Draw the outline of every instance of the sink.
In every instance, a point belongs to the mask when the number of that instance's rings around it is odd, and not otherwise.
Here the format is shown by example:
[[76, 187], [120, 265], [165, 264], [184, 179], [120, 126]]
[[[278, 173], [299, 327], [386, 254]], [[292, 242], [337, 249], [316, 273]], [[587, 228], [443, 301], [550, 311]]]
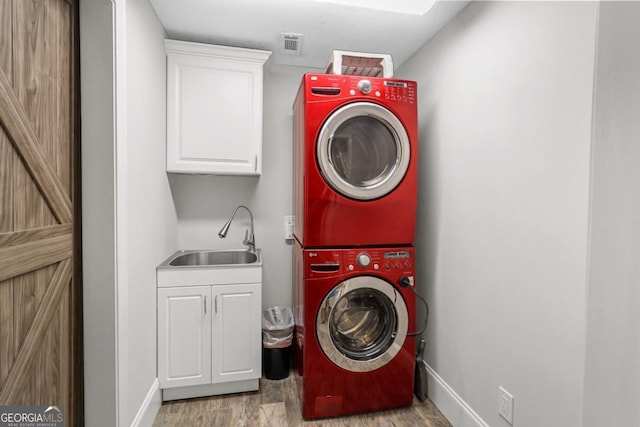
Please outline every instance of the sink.
[[178, 250], [157, 267], [157, 287], [216, 285], [222, 285], [256, 283], [262, 283], [262, 253], [259, 248], [255, 252], [244, 249], [208, 250]]
[[257, 262], [257, 254], [245, 251], [209, 251], [207, 252], [197, 252], [187, 253], [178, 256], [169, 262], [169, 266], [194, 266], [217, 265], [244, 264], [251, 264]]
[[191, 267], [222, 266], [254, 264], [260, 262], [259, 251], [255, 252], [251, 252], [246, 250], [198, 250], [186, 251], [182, 250], [175, 253], [159, 266], [160, 268], [173, 267]]

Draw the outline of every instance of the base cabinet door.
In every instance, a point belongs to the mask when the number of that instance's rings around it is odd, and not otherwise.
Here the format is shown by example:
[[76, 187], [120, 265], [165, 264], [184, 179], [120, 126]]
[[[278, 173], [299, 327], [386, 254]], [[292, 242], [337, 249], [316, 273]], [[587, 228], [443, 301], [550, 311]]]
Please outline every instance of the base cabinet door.
[[261, 361], [261, 284], [241, 284], [218, 286], [212, 287], [212, 296], [214, 300], [214, 309], [212, 315], [212, 382], [217, 383], [253, 379], [261, 377], [262, 366]]
[[188, 386], [211, 383], [211, 286], [196, 286], [192, 287], [158, 288], [158, 375], [161, 388]]

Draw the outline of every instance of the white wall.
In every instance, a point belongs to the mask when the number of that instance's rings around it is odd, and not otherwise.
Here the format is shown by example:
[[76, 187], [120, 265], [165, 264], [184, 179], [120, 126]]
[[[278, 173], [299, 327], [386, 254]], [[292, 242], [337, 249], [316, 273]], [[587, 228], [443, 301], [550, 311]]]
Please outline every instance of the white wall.
[[241, 248], [245, 231], [249, 226], [248, 214], [244, 210], [239, 211], [225, 240], [216, 235], [236, 206], [242, 204], [248, 206], [254, 214], [256, 246], [263, 249], [263, 307], [278, 305], [292, 306], [291, 263], [291, 244], [285, 241], [283, 223], [285, 215], [292, 214], [292, 105], [303, 73], [316, 70], [272, 65], [268, 63], [265, 69], [264, 89], [263, 144], [263, 172], [261, 177], [170, 175], [171, 187], [178, 215], [178, 245], [180, 249], [213, 248]]
[[84, 1], [80, 2], [81, 142], [82, 200], [83, 285], [84, 371], [84, 406], [86, 426], [96, 426], [117, 425], [117, 389], [118, 385], [116, 344], [117, 330], [116, 295], [116, 252], [115, 182], [114, 75], [113, 57], [115, 50], [114, 30], [112, 23], [115, 13], [114, 5], [109, 1]]
[[156, 275], [155, 267], [174, 251], [177, 245], [177, 219], [166, 172], [166, 59], [164, 46], [165, 32], [148, 0], [126, 0], [126, 21], [127, 149], [127, 178], [126, 193], [127, 225], [128, 313], [126, 326], [127, 340], [127, 386], [122, 391], [126, 394], [127, 414], [125, 425], [130, 425], [136, 416], [153, 418], [162, 400], [157, 386], [156, 351]]
[[85, 391], [85, 426], [119, 425], [150, 425], [160, 404], [156, 378], [156, 316], [155, 267], [177, 246], [177, 220], [165, 170], [165, 80], [164, 31], [147, 0], [85, 0], [80, 3], [81, 85], [83, 220]]
[[476, 425], [507, 426], [497, 413], [498, 385], [515, 395], [514, 426], [578, 426], [581, 420], [586, 338], [585, 327], [591, 114], [597, 4], [593, 2], [473, 2], [396, 72], [396, 76], [417, 80], [419, 89], [420, 150], [419, 213], [417, 236], [418, 288], [431, 303], [431, 320], [425, 337], [427, 342], [426, 360], [440, 381], [431, 381], [430, 396], [455, 426]]
[[637, 118], [640, 111], [640, 26], [640, 4], [633, 2], [604, 2], [600, 4], [593, 142], [592, 203], [588, 305], [587, 353], [585, 377], [584, 427], [613, 426], [640, 426], [640, 408], [637, 403], [640, 396], [640, 294], [640, 170], [637, 163], [640, 158], [640, 123]]

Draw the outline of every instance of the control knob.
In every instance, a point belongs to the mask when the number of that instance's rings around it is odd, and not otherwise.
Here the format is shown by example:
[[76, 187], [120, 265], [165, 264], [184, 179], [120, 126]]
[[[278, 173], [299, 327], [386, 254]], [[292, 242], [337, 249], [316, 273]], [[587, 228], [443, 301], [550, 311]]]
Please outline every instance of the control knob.
[[357, 264], [362, 267], [367, 267], [371, 263], [371, 259], [369, 255], [366, 253], [359, 253], [356, 259]]
[[368, 80], [360, 80], [357, 85], [358, 89], [362, 92], [360, 93], [366, 94], [370, 93], [372, 90], [372, 85], [370, 81]]

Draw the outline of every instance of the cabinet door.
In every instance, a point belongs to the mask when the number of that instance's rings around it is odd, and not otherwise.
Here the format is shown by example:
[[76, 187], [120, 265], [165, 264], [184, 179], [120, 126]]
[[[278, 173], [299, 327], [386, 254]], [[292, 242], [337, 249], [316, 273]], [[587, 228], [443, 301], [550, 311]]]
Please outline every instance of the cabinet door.
[[262, 119], [263, 97], [263, 63], [269, 57], [267, 52], [167, 40], [167, 167], [169, 172], [253, 175], [261, 175]]
[[206, 384], [211, 382], [211, 286], [200, 286], [196, 287], [158, 288], [158, 375], [161, 388]]
[[214, 300], [214, 310], [212, 324], [212, 380], [215, 383], [260, 378], [262, 368], [261, 351], [262, 347], [261, 328], [261, 284], [244, 284], [236, 285], [214, 286], [212, 292]]

